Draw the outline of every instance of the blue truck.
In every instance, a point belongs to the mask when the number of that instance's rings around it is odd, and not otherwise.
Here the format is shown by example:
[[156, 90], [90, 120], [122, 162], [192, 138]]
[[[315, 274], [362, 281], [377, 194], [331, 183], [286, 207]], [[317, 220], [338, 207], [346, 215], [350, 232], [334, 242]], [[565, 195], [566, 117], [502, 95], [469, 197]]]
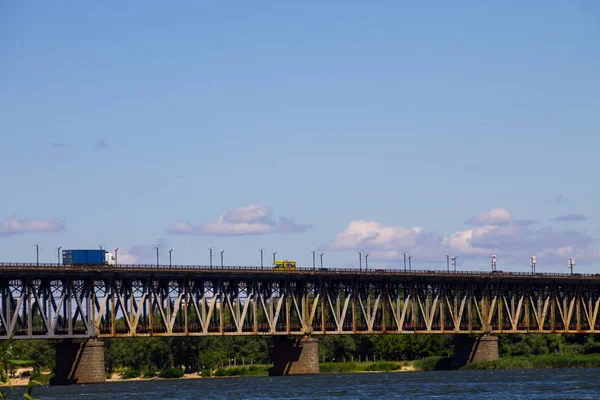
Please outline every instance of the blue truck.
[[114, 255], [105, 250], [95, 249], [92, 250], [79, 249], [75, 250], [63, 250], [62, 257], [63, 265], [115, 265], [115, 260]]

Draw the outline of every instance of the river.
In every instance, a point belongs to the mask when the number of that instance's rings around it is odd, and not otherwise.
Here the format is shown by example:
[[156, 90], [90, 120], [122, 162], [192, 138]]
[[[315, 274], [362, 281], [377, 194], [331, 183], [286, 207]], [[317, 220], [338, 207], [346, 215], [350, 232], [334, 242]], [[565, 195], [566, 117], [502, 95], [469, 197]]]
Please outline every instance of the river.
[[[113, 399], [156, 399], [171, 400], [194, 399], [374, 399], [386, 398], [407, 399], [517, 399], [598, 399], [600, 395], [600, 368], [576, 369], [507, 370], [497, 371], [449, 371], [382, 373], [365, 373], [333, 375], [274, 377], [208, 378], [198, 379], [118, 382], [90, 385], [59, 386], [36, 388], [33, 396], [45, 400], [58, 399], [104, 400]], [[23, 390], [15, 390], [15, 395]]]

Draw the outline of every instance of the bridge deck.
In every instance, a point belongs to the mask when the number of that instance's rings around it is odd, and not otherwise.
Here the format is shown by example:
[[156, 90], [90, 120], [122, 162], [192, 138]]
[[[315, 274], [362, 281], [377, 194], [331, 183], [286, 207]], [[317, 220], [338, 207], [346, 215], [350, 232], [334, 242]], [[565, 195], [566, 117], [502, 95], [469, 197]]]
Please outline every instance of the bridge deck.
[[201, 275], [207, 276], [286, 277], [346, 278], [350, 277], [358, 279], [403, 278], [424, 278], [471, 279], [516, 280], [555, 281], [559, 280], [572, 281], [600, 281], [600, 274], [536, 273], [522, 272], [456, 271], [432, 270], [418, 270], [406, 271], [398, 269], [372, 269], [359, 271], [355, 268], [336, 268], [314, 269], [306, 267], [300, 267], [295, 271], [274, 271], [272, 267], [248, 266], [229, 266], [177, 265], [125, 264], [116, 266], [112, 265], [68, 265], [41, 263], [0, 263], [0, 277], [5, 275], [33, 273], [40, 276], [60, 276], [78, 273], [85, 275], [92, 274], [111, 274], [146, 275], [175, 277]]

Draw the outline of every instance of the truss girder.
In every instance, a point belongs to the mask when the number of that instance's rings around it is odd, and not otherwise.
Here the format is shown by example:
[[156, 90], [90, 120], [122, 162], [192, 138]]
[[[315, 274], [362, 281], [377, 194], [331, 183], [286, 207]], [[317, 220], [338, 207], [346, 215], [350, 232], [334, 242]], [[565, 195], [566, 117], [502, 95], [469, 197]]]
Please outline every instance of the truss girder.
[[124, 277], [115, 275], [109, 277], [63, 278], [59, 279], [30, 277], [0, 280], [0, 338], [14, 337], [18, 339], [47, 338], [166, 336], [336, 334], [534, 333], [600, 333], [600, 285], [566, 282], [543, 283], [471, 282], [465, 281], [373, 280], [310, 278], [272, 278], [222, 279], [182, 276], [172, 279], [160, 277]]

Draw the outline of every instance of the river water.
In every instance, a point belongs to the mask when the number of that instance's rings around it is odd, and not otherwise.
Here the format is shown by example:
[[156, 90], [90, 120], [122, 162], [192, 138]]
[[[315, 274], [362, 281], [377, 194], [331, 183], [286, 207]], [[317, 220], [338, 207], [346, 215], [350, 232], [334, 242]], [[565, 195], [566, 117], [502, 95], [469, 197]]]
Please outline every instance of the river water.
[[206, 378], [199, 379], [117, 382], [102, 384], [46, 387], [36, 389], [33, 396], [44, 400], [59, 399], [105, 400], [112, 399], [159, 399], [170, 400], [195, 399], [390, 399], [506, 399], [600, 399], [600, 368], [581, 369], [554, 369], [532, 370], [404, 372], [396, 373], [365, 373], [333, 375], [274, 377]]

